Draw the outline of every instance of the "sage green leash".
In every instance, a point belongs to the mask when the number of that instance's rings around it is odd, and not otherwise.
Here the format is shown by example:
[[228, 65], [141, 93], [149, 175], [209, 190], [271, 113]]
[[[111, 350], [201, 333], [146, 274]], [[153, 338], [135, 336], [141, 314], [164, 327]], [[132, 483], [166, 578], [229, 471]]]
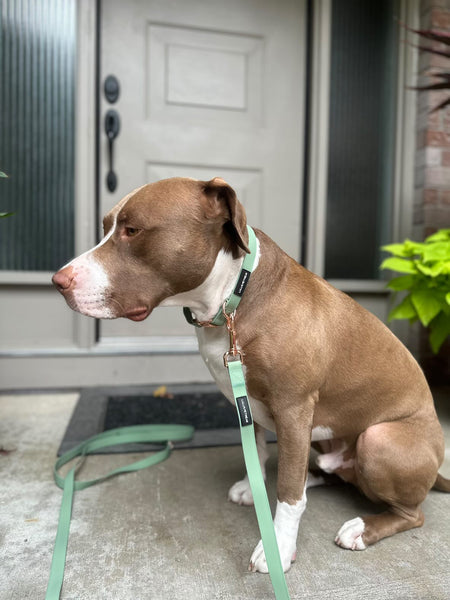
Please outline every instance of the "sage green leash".
[[[171, 441], [186, 441], [192, 439], [194, 432], [194, 427], [182, 425], [138, 425], [109, 430], [92, 437], [61, 456], [56, 462], [54, 469], [54, 478], [56, 483], [63, 491], [58, 527], [55, 542], [48, 586], [45, 600], [59, 600], [64, 576], [64, 571], [73, 501], [74, 492], [89, 487], [121, 473], [133, 472], [153, 466], [169, 457], [172, 446]], [[143, 459], [116, 469], [99, 478], [87, 481], [75, 481], [75, 475], [77, 470], [88, 455], [100, 449], [117, 445], [132, 443], [165, 443], [165, 448]], [[71, 468], [65, 477], [61, 476], [58, 471], [64, 465], [77, 457], [81, 457], [75, 466]]]
[[267, 564], [276, 600], [289, 600], [290, 598], [281, 561], [269, 503], [259, 460], [256, 443], [252, 415], [248, 399], [241, 359], [233, 360], [227, 359], [229, 373], [240, 424], [242, 444], [247, 473], [252, 491], [255, 509]]
[[[172, 446], [171, 442], [191, 440], [195, 429], [191, 426], [177, 425], [139, 425], [109, 430], [92, 437], [64, 454], [55, 462], [54, 477], [56, 483], [63, 491], [59, 520], [55, 542], [48, 586], [45, 600], [59, 600], [63, 582], [73, 502], [74, 492], [94, 485], [117, 475], [141, 470], [157, 464], [170, 456]], [[289, 594], [282, 567], [268, 499], [259, 461], [250, 406], [248, 402], [241, 360], [231, 360], [227, 362], [239, 419], [244, 457], [251, 488], [266, 559], [276, 600], [289, 600]], [[92, 480], [82, 481], [75, 481], [76, 472], [89, 454], [103, 448], [130, 443], [165, 443], [165, 448], [143, 459], [113, 470], [103, 476]], [[59, 474], [60, 468], [77, 457], [81, 458], [64, 477]]]

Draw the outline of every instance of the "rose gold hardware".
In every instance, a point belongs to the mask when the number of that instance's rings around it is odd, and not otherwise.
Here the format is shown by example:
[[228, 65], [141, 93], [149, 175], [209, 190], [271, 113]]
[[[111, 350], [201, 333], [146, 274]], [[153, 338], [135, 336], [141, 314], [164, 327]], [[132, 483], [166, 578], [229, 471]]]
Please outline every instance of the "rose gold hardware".
[[230, 350], [224, 354], [224, 363], [227, 368], [229, 360], [240, 360], [243, 365], [243, 353], [238, 349], [236, 336], [235, 323], [235, 319], [236, 311], [234, 311], [230, 314], [227, 314], [225, 310], [225, 302], [221, 310], [226, 320], [226, 324], [230, 337]]

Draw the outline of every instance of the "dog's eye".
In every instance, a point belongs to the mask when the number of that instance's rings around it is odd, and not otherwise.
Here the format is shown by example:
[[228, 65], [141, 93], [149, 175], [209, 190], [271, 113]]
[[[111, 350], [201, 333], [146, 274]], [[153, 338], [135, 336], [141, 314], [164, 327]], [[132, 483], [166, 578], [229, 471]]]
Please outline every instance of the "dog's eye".
[[133, 237], [137, 235], [140, 231], [139, 229], [131, 227], [126, 227], [125, 230], [126, 236], [129, 237]]

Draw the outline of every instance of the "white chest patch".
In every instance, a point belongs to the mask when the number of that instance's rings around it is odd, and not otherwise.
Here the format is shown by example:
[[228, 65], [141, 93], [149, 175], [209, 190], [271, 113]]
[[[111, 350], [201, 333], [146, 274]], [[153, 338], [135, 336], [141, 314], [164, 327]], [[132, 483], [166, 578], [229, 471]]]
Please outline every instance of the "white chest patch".
[[[229, 350], [229, 336], [225, 327], [215, 329], [203, 328], [197, 330], [197, 334], [200, 353], [204, 361], [220, 390], [232, 404], [235, 404], [227, 368], [224, 367], [223, 358], [224, 353]], [[266, 406], [260, 401], [248, 396], [254, 421], [270, 431], [275, 431], [275, 424]]]

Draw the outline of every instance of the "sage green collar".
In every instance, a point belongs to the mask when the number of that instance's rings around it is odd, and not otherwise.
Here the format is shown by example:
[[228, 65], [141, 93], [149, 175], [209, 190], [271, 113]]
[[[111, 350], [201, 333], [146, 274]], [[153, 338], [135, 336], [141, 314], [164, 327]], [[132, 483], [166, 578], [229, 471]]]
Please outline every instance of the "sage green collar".
[[256, 256], [257, 246], [257, 240], [253, 229], [247, 225], [249, 240], [248, 246], [251, 253], [246, 254], [236, 283], [232, 293], [226, 300], [223, 307], [220, 308], [215, 316], [211, 321], [206, 323], [197, 321], [188, 307], [183, 307], [183, 313], [188, 323], [197, 327], [203, 327], [207, 326], [212, 327], [225, 325], [226, 321], [223, 311], [228, 315], [234, 312], [239, 304], [243, 295], [253, 270]]

